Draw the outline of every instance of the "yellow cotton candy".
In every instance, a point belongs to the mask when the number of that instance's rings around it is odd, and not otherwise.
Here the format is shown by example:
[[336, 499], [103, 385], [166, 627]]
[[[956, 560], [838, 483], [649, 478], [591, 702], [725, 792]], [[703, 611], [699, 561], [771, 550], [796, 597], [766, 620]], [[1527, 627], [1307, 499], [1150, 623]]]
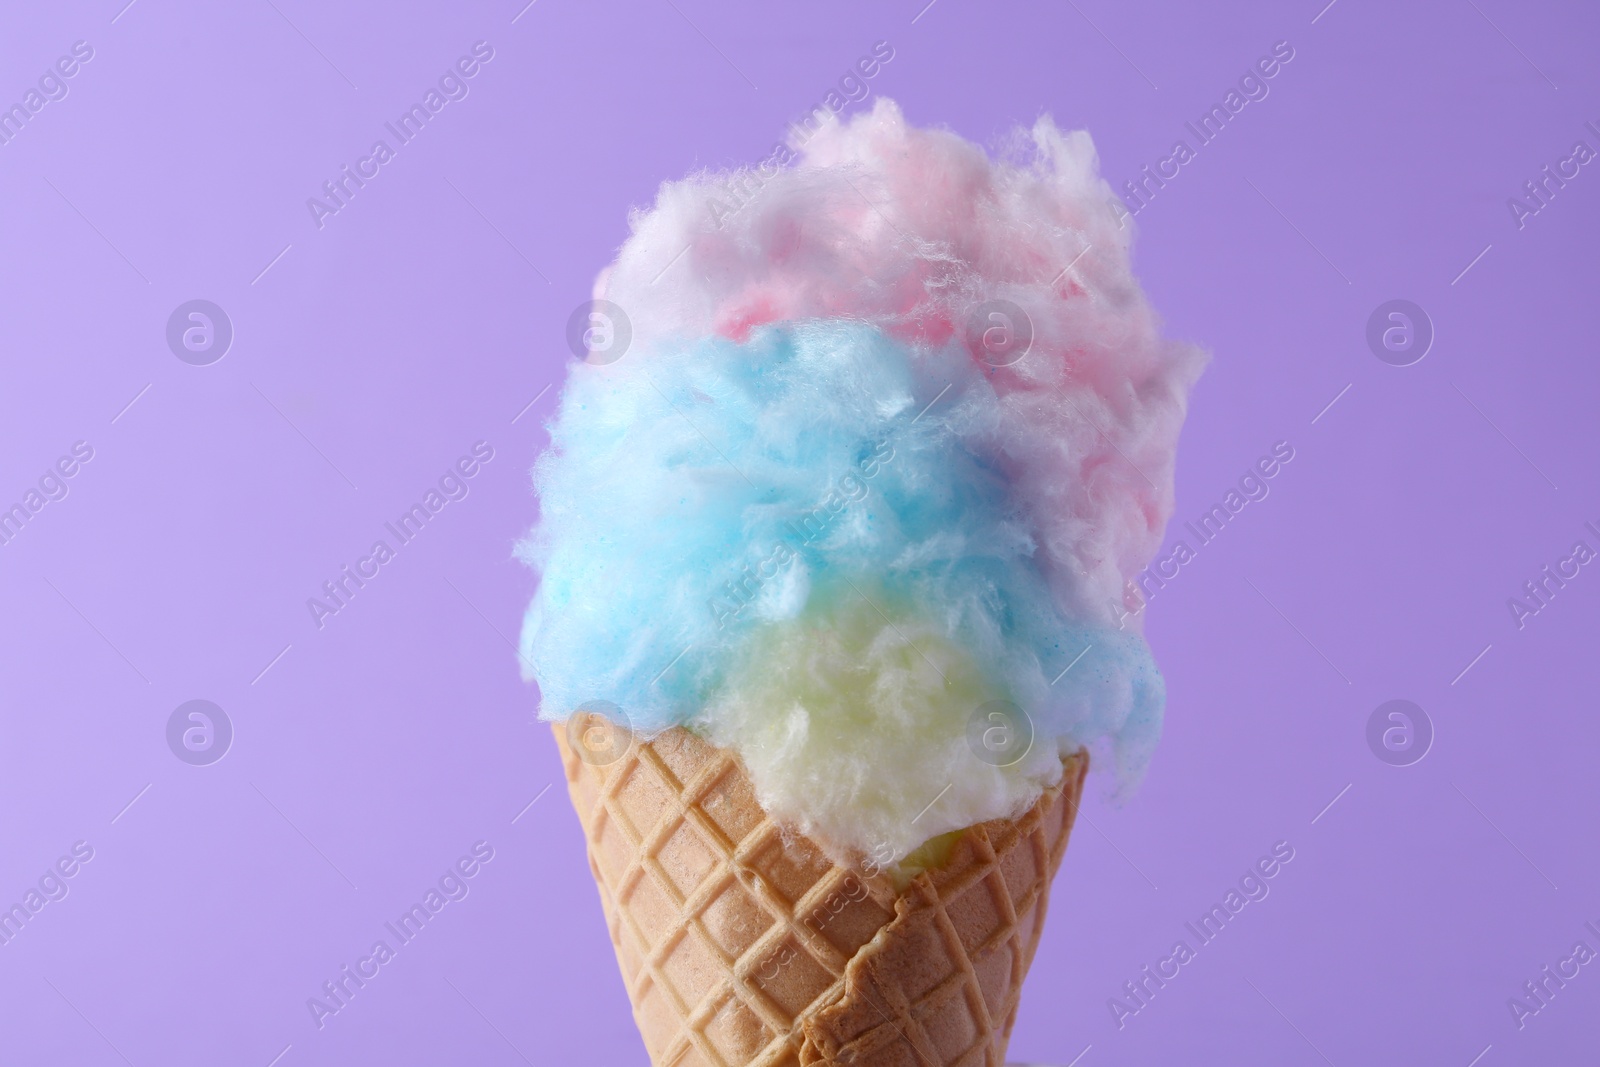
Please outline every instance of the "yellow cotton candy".
[[914, 616], [882, 588], [858, 583], [815, 590], [799, 616], [758, 627], [720, 693], [696, 725], [713, 741], [741, 753], [764, 807], [781, 822], [820, 840], [837, 858], [885, 866], [901, 860], [931, 838], [1006, 813], [1021, 814], [1061, 772], [1055, 745], [1040, 745], [1011, 767], [997, 767], [975, 755], [967, 740], [969, 722], [991, 701], [1011, 698], [1001, 679], [984, 674], [978, 661], [931, 620]]

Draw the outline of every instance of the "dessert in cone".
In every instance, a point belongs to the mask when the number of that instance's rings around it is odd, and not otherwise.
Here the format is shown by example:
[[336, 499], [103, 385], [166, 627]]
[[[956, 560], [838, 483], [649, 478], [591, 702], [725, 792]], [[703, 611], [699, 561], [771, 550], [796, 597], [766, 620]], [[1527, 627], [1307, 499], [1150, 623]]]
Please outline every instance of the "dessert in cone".
[[1166, 338], [1131, 269], [1128, 214], [1099, 175], [1092, 140], [1042, 117], [995, 158], [949, 130], [916, 128], [882, 98], [868, 112], [807, 128], [758, 167], [662, 183], [653, 205], [629, 213], [630, 234], [566, 325], [571, 363], [533, 475], [541, 510], [518, 554], [540, 574], [518, 650], [557, 738], [633, 1013], [656, 1067], [1000, 1067], [1083, 786], [1090, 750], [1122, 796], [1139, 783], [1160, 735], [1166, 690], [1143, 632], [1143, 586], [1172, 510], [1176, 441], [1203, 352]]
[[[1002, 1067], [1023, 984], [1043, 927], [1050, 886], [1068, 842], [1088, 762], [1084, 752], [1066, 758], [1062, 780], [1020, 818], [989, 821], [942, 837], [890, 870], [871, 872], [836, 865], [808, 838], [783, 831], [762, 809], [738, 757], [677, 727], [648, 742], [628, 738], [609, 723], [555, 726], [571, 799], [585, 829], [591, 865], [635, 1018], [655, 1067], [808, 1067], [849, 1063], [871, 1067]], [[584, 748], [588, 728], [603, 738], [594, 748]]]

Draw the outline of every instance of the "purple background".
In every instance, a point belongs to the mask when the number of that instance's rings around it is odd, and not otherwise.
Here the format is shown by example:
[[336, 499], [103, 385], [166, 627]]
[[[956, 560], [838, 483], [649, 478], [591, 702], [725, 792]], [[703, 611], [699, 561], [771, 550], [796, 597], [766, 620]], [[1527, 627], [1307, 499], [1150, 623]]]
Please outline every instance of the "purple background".
[[[1138, 215], [1137, 269], [1173, 333], [1214, 351], [1183, 436], [1177, 518], [1196, 518], [1280, 439], [1296, 458], [1148, 607], [1148, 632], [1170, 684], [1167, 734], [1143, 792], [1122, 808], [1089, 803], [1064, 865], [1012, 1045], [1012, 1059], [1087, 1066], [1168, 1062], [1499, 1065], [1570, 1062], [1600, 1046], [1600, 965], [1589, 965], [1519, 1032], [1506, 1001], [1600, 922], [1595, 772], [1600, 573], [1588, 566], [1519, 631], [1506, 601], [1600, 521], [1593, 321], [1600, 178], [1591, 164], [1519, 231], [1506, 200], [1600, 121], [1600, 20], [1575, 4], [1458, 0], [1208, 4], [797, 3], [751, 6], [709, 0], [361, 5], [73, 0], [7, 11], [0, 34], [0, 102], [17, 99], [80, 38], [96, 55], [0, 154], [0, 503], [10, 505], [80, 439], [95, 455], [1, 552], [0, 903], [15, 901], [80, 838], [96, 855], [0, 954], [0, 1061], [73, 1064], [644, 1063], [568, 802], [551, 742], [510, 648], [534, 580], [509, 554], [536, 509], [527, 473], [567, 362], [565, 322], [660, 181], [696, 167], [754, 162], [880, 38], [896, 56], [870, 84], [909, 115], [987, 143], [1044, 110], [1093, 134], [1114, 185], [1156, 159], [1277, 40], [1293, 44], [1294, 61]], [[320, 1031], [305, 1004], [478, 839], [496, 852], [455, 902]], [[496, 50], [469, 88], [319, 231], [304, 204], [480, 38]], [[496, 453], [471, 486], [319, 632], [305, 604], [479, 439]], [[1296, 859], [1121, 1031], [1106, 1004], [1279, 839]], [[1403, 369], [1378, 361], [1363, 338], [1373, 308], [1400, 296], [1423, 306], [1438, 332], [1427, 358]], [[178, 761], [163, 734], [173, 708], [198, 697], [223, 706], [237, 731], [227, 758], [203, 768]], [[237, 333], [227, 357], [203, 368], [178, 361], [163, 337], [172, 310], [201, 296], [224, 307]], [[1393, 768], [1367, 748], [1367, 717], [1389, 698], [1416, 700], [1438, 732], [1426, 759]]]

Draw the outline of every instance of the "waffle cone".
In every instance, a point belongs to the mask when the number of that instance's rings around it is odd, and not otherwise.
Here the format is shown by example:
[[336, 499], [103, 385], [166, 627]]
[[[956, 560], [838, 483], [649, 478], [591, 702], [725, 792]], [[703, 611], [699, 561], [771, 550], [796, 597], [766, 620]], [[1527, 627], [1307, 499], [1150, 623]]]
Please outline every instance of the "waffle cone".
[[781, 831], [757, 803], [753, 787], [738, 757], [677, 728], [647, 742], [624, 738], [616, 751], [579, 753], [568, 741], [567, 725], [555, 727], [571, 798], [586, 833], [590, 864], [639, 1029], [655, 1067], [1002, 1067], [1025, 976], [1042, 932], [1050, 885], [1064, 853], [1087, 771], [1087, 753], [1068, 757], [1062, 781], [1019, 819], [989, 821], [961, 832], [939, 865], [905, 880], [834, 864], [810, 838]]

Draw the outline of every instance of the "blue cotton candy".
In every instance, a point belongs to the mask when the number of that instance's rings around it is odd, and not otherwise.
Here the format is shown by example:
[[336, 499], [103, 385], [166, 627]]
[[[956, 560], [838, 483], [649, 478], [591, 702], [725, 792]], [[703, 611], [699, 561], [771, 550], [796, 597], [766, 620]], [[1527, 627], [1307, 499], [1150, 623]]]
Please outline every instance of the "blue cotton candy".
[[[714, 736], [721, 731], [704, 713], [719, 702], [755, 632], [794, 623], [814, 603], [861, 598], [866, 604], [888, 603], [969, 654], [990, 698], [1010, 700], [1027, 711], [1046, 751], [1112, 736], [1123, 775], [1137, 775], [1158, 737], [1163, 687], [1142, 636], [1070, 619], [1057, 607], [1035, 562], [1026, 501], [1018, 499], [1005, 473], [1005, 458], [980, 446], [1004, 410], [993, 388], [963, 351], [922, 352], [866, 324], [823, 321], [760, 328], [744, 343], [711, 338], [663, 349], [651, 363], [575, 367], [535, 476], [543, 513], [522, 554], [543, 578], [525, 624], [522, 651], [541, 687], [543, 716], [559, 720], [590, 700], [611, 701], [643, 733], [695, 722]], [[977, 701], [941, 716], [960, 727], [978, 706]], [[775, 709], [744, 707], [723, 716], [771, 714]], [[1087, 647], [1083, 663], [1050, 684]]]

